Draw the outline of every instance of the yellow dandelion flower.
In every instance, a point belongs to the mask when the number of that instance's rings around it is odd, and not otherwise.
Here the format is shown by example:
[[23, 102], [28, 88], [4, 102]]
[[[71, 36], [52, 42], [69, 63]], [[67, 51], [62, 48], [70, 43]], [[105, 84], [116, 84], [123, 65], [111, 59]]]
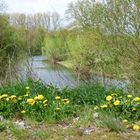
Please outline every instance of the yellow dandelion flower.
[[44, 98], [44, 96], [42, 95], [38, 95], [38, 100], [43, 100]]
[[140, 101], [140, 97], [136, 97], [135, 96], [134, 101]]
[[27, 103], [31, 105], [34, 105], [35, 104], [35, 100], [30, 98], [28, 100], [27, 98]]
[[116, 93], [112, 93], [111, 96], [117, 96], [117, 94]]
[[23, 114], [27, 112], [24, 110], [21, 111], [22, 115]]
[[29, 90], [31, 88], [28, 86], [24, 88], [27, 90]]
[[138, 125], [133, 125], [133, 130], [135, 131], [139, 131], [140, 130], [140, 126]]
[[132, 98], [134, 96], [130, 95], [127, 95], [128, 98]]
[[118, 100], [117, 99], [114, 103], [115, 107], [116, 106], [120, 105], [120, 101]]
[[60, 100], [62, 98], [60, 96], [56, 96], [55, 98], [56, 100]]
[[35, 95], [34, 100], [38, 100], [38, 96], [36, 96]]
[[61, 108], [57, 108], [54, 110], [58, 111], [61, 111]]
[[42, 95], [37, 95], [39, 96], [35, 96], [34, 99], [37, 100], [43, 100], [44, 98], [44, 96]]
[[109, 107], [105, 104], [106, 105], [102, 105], [99, 107], [103, 108], [105, 108]]
[[0, 99], [2, 99], [2, 96], [0, 96]]
[[45, 100], [44, 99], [43, 104], [45, 104], [49, 101], [47, 100]]
[[70, 103], [69, 99], [63, 99], [61, 100], [65, 103], [63, 104], [69, 104]]
[[44, 106], [45, 107], [49, 104], [45, 103]]
[[9, 101], [11, 99], [7, 98], [6, 97], [6, 101]]
[[2, 97], [3, 98], [7, 98], [9, 96], [7, 94], [3, 94]]
[[106, 99], [107, 101], [111, 101], [112, 100], [112, 96], [107, 96]]
[[13, 95], [9, 98], [14, 99], [16, 98], [16, 95]]
[[125, 119], [126, 120], [121, 121], [124, 123], [127, 123], [129, 121]]

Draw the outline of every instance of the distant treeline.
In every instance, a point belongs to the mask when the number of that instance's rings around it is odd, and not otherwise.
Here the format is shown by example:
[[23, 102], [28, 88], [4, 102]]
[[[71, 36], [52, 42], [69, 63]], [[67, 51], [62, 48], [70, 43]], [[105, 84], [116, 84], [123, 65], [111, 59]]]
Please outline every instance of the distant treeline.
[[42, 53], [42, 49], [44, 42], [44, 41], [46, 34], [52, 31], [57, 30], [58, 26], [60, 23], [60, 18], [58, 14], [57, 13], [39, 14], [30, 15], [22, 14], [11, 14], [1, 13], [0, 16], [0, 55], [1, 53], [0, 60], [0, 67], [1, 65], [0, 71], [0, 75], [5, 77], [7, 74], [4, 73], [8, 71], [8, 69], [11, 69], [12, 65], [22, 58], [22, 57], [36, 55], [41, 55]]
[[31, 55], [41, 54], [43, 51], [43, 55], [47, 55], [48, 59], [53, 62], [63, 61], [67, 61], [73, 65], [73, 68], [77, 74], [78, 78], [83, 77], [87, 79], [91, 78], [93, 74], [99, 74], [103, 77], [108, 76], [118, 79], [128, 79], [131, 83], [133, 92], [138, 92], [140, 89], [140, 21], [140, 0], [107, 0], [101, 3], [90, 0], [77, 0], [79, 1], [70, 3], [66, 12], [67, 18], [71, 21], [68, 27], [61, 27], [61, 20], [60, 16], [56, 13], [39, 14], [31, 15], [17, 14], [2, 16], [1, 14], [0, 27], [0, 34], [0, 38], [1, 40], [0, 45], [3, 52], [2, 54], [7, 58], [13, 53], [19, 55], [19, 51], [13, 52], [14, 48], [18, 48], [15, 50], [25, 50], [25, 52]]
[[121, 80], [122, 79], [126, 79], [131, 82], [131, 86], [128, 87], [133, 89], [130, 90], [138, 93], [140, 89], [140, 27], [140, 0], [107, 0], [101, 3], [90, 0], [80, 0], [76, 2], [70, 3], [66, 12], [68, 18], [72, 20], [71, 28], [67, 28], [66, 30], [58, 30], [50, 36], [46, 38], [46, 44], [45, 48], [47, 55], [49, 55], [56, 60], [67, 61], [73, 64], [73, 68], [76, 72], [79, 77], [83, 77], [89, 79], [95, 74], [100, 74], [103, 78], [104, 83], [104, 77], [108, 76], [114, 78]]

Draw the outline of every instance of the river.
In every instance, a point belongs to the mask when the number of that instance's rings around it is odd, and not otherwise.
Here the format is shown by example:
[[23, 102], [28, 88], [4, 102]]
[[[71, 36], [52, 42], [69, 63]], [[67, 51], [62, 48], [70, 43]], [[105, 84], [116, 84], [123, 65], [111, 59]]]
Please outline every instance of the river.
[[[65, 67], [61, 65], [57, 64], [51, 64], [45, 60], [47, 60], [47, 57], [41, 56], [34, 56], [25, 60], [20, 63], [20, 71], [19, 75], [20, 79], [24, 80], [28, 78], [28, 77], [32, 77], [37, 80], [41, 80], [45, 83], [48, 84], [52, 84], [59, 88], [70, 87], [75, 87], [79, 85], [79, 82], [76, 77], [73, 71], [68, 69]], [[105, 85], [109, 87], [109, 86], [113, 86], [122, 88], [126, 88], [129, 83], [129, 81], [125, 80], [121, 81], [113, 79], [105, 78], [104, 83], [105, 81]], [[98, 82], [101, 83], [102, 79], [102, 77], [97, 76], [93, 76], [92, 82], [94, 83]], [[80, 81], [80, 84], [84, 82]]]

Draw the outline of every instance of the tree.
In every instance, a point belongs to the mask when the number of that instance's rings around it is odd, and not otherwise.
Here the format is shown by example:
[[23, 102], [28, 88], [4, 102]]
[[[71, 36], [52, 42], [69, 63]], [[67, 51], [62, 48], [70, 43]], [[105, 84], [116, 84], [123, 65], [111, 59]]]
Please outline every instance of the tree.
[[[140, 30], [140, 1], [136, 0], [107, 0], [103, 3], [96, 3], [92, 1], [88, 0], [84, 0], [74, 3], [70, 3], [68, 11], [70, 15], [74, 20], [76, 27], [80, 29], [81, 33], [85, 34], [85, 32], [91, 32], [92, 30], [93, 35], [98, 34], [99, 35], [95, 38], [99, 41], [98, 45], [93, 43], [88, 49], [92, 51], [99, 50], [95, 52], [99, 55], [90, 56], [92, 61], [96, 63], [94, 70], [100, 69], [104, 74], [109, 74], [121, 79], [123, 77], [129, 79], [134, 88], [139, 90], [140, 86], [140, 79], [139, 75], [140, 71], [139, 72], [140, 66], [140, 57], [139, 59], [140, 53], [140, 34], [139, 36]], [[86, 40], [89, 36], [85, 37], [82, 41]], [[85, 48], [87, 47], [89, 43], [86, 43]], [[90, 42], [95, 42], [91, 38]]]

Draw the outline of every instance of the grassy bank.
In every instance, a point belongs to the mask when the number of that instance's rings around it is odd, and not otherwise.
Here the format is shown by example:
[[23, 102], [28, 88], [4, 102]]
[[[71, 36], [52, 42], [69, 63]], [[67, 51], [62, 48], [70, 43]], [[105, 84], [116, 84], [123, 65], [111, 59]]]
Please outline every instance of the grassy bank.
[[[53, 86], [49, 85], [44, 85], [41, 81], [36, 81], [28, 80], [28, 81], [19, 83], [15, 85], [6, 85], [0, 88], [0, 129], [0, 133], [5, 139], [10, 136], [17, 137], [14, 139], [31, 139], [35, 136], [35, 139], [64, 139], [67, 137], [72, 140], [77, 139], [85, 139], [89, 140], [93, 138], [106, 139], [110, 138], [111, 140], [126, 139], [126, 140], [130, 137], [139, 138], [140, 122], [140, 111], [139, 107], [140, 103], [140, 98], [133, 96], [130, 94], [124, 93], [121, 89], [113, 88], [107, 89], [97, 84], [95, 85], [83, 85], [79, 87], [72, 89], [64, 89], [60, 90]], [[132, 132], [137, 130], [137, 133]], [[118, 134], [122, 132], [125, 134]], [[55, 133], [54, 137], [52, 135]]]
[[59, 64], [69, 69], [73, 69], [74, 67], [72, 62], [67, 60], [68, 61], [64, 61], [56, 62]]
[[[65, 139], [72, 140], [128, 140], [132, 139], [135, 140], [139, 140], [140, 138], [139, 134], [134, 132], [124, 133], [118, 133], [109, 131], [109, 129], [104, 128], [100, 128], [96, 127], [92, 124], [94, 127], [94, 129], [92, 133], [90, 134], [84, 134], [82, 128], [81, 128], [75, 124], [70, 125], [70, 123], [60, 122], [58, 122], [54, 124], [49, 124], [45, 122], [41, 123], [38, 123], [31, 120], [26, 120], [26, 125], [29, 127], [25, 129], [20, 129], [13, 123], [6, 123], [6, 124], [8, 127], [8, 131], [4, 130], [5, 131], [0, 132], [0, 140], [5, 140], [9, 139], [18, 140], [67, 140]], [[82, 124], [81, 125], [82, 127]]]

